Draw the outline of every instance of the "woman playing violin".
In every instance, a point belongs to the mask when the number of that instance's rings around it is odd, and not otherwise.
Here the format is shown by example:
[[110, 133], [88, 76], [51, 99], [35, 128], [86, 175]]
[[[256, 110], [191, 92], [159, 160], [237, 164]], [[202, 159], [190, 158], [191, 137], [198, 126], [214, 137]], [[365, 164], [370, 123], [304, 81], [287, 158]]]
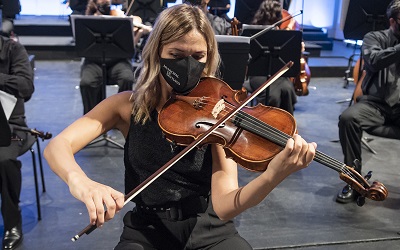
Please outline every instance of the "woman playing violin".
[[[218, 48], [213, 31], [204, 13], [200, 8], [187, 4], [180, 4], [166, 9], [160, 14], [144, 48], [140, 74], [134, 90], [116, 94], [106, 99], [85, 115], [70, 125], [49, 143], [45, 150], [44, 155], [52, 169], [69, 187], [71, 194], [86, 205], [91, 225], [101, 226], [113, 217], [124, 206], [124, 193], [90, 179], [83, 171], [74, 158], [74, 154], [100, 135], [113, 128], [119, 129], [126, 138], [125, 151], [125, 192], [130, 191], [182, 150], [182, 146], [175, 147], [163, 137], [163, 133], [157, 121], [158, 115], [172, 94], [185, 94], [195, 88], [201, 77], [215, 77], [219, 62]], [[234, 217], [259, 203], [281, 182], [289, 175], [308, 166], [315, 154], [316, 144], [307, 142], [298, 135], [288, 140], [283, 150], [274, 157], [264, 172], [245, 186], [239, 187], [237, 163], [226, 157], [222, 146], [212, 144], [192, 150], [133, 199], [136, 205], [134, 209], [125, 215], [123, 232], [115, 249], [253, 249], [237, 232], [232, 221]], [[177, 79], [177, 70], [181, 71]]]

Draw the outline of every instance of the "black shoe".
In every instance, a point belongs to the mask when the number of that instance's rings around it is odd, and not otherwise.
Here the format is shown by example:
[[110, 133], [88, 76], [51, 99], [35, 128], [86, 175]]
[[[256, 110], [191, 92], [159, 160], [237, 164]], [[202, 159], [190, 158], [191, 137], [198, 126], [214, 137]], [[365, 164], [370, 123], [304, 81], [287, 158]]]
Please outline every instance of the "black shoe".
[[7, 250], [16, 249], [17, 246], [22, 242], [23, 236], [22, 230], [22, 226], [20, 224], [16, 226], [9, 230], [5, 231], [3, 241], [3, 250]]
[[342, 203], [349, 203], [355, 201], [359, 195], [350, 185], [346, 185], [338, 194], [336, 200], [337, 202]]

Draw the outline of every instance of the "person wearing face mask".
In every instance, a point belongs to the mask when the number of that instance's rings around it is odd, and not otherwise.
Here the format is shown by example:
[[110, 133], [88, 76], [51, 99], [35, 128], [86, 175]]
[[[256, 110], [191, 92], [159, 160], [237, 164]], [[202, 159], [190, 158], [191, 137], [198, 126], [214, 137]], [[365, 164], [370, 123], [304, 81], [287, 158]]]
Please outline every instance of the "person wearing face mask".
[[[400, 28], [400, 0], [394, 0], [388, 5], [386, 14], [389, 21], [389, 28], [384, 30], [376, 31], [371, 31], [364, 36], [361, 50], [364, 62], [365, 76], [361, 86], [362, 90], [362, 95], [357, 98], [355, 103], [342, 112], [339, 118], [339, 137], [344, 157], [344, 162], [349, 166], [354, 166], [356, 171], [361, 172], [362, 161], [361, 160], [361, 142], [363, 130], [373, 135], [395, 139], [400, 139]], [[336, 201], [342, 203], [346, 203], [354, 201], [359, 195], [351, 187], [346, 186], [338, 192]]]
[[[140, 66], [140, 73], [134, 90], [120, 93], [110, 96], [51, 140], [45, 149], [44, 155], [53, 171], [68, 184], [71, 194], [87, 206], [91, 225], [101, 226], [115, 215], [124, 206], [124, 193], [90, 179], [83, 171], [74, 158], [74, 154], [102, 133], [114, 128], [119, 129], [126, 138], [124, 155], [125, 169], [125, 193], [131, 191], [185, 148], [181, 146], [174, 147], [164, 136], [158, 122], [158, 114], [172, 95], [177, 94], [183, 95], [193, 90], [199, 83], [201, 77], [215, 77], [220, 60], [217, 43], [208, 19], [200, 8], [189, 4], [179, 4], [162, 11], [157, 19], [143, 51], [143, 59]], [[222, 146], [214, 144], [206, 145], [200, 148], [194, 148], [132, 199], [136, 206], [125, 214], [123, 232], [115, 249], [252, 249], [248, 242], [239, 235], [233, 223], [233, 218], [245, 210], [258, 204], [288, 175], [305, 167], [311, 162], [315, 154], [316, 143], [307, 143], [297, 134], [287, 141], [286, 147], [269, 163], [267, 170], [244, 186], [239, 187], [237, 163], [226, 157]]]
[[[103, 83], [102, 58], [92, 58], [86, 57], [83, 61], [81, 68], [80, 90], [83, 104], [83, 114], [87, 113], [103, 99], [103, 89], [102, 85]], [[134, 78], [132, 66], [132, 58], [106, 58], [105, 62], [106, 66], [108, 82], [110, 84], [117, 84], [119, 88], [118, 92], [129, 90], [131, 90], [134, 83]], [[89, 0], [86, 10], [86, 15], [110, 15], [111, 7], [111, 0]]]

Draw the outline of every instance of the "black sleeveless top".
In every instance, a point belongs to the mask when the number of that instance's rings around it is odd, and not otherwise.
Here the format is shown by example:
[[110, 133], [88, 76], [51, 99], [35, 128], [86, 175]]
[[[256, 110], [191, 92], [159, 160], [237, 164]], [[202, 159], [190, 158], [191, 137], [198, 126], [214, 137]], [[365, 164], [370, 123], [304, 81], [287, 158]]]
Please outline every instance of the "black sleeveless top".
[[[158, 178], [132, 200], [148, 206], [161, 205], [173, 201], [177, 201], [192, 196], [205, 196], [209, 194], [211, 187], [211, 181], [212, 163], [210, 146], [205, 146], [202, 148], [197, 148], [193, 149]], [[182, 150], [184, 148], [179, 146], [174, 149], [169, 141], [163, 138], [162, 131], [158, 124], [157, 119], [158, 113], [154, 110], [151, 114], [151, 120], [147, 121], [144, 125], [135, 123], [132, 116], [129, 130], [124, 149], [125, 177], [125, 192], [128, 193], [136, 187]]]

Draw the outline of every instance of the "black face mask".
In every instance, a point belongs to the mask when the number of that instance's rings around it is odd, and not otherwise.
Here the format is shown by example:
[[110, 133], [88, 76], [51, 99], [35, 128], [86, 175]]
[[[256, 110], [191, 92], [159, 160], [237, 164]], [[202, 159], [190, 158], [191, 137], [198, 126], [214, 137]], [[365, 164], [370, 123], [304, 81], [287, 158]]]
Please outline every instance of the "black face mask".
[[103, 4], [98, 4], [97, 7], [99, 12], [104, 15], [109, 15], [111, 11], [111, 7], [110, 3], [105, 3]]
[[173, 89], [176, 93], [181, 94], [186, 94], [196, 87], [199, 81], [205, 66], [205, 64], [198, 61], [191, 56], [183, 58], [177, 59], [168, 59], [160, 58], [161, 73], [164, 78], [167, 82]]

